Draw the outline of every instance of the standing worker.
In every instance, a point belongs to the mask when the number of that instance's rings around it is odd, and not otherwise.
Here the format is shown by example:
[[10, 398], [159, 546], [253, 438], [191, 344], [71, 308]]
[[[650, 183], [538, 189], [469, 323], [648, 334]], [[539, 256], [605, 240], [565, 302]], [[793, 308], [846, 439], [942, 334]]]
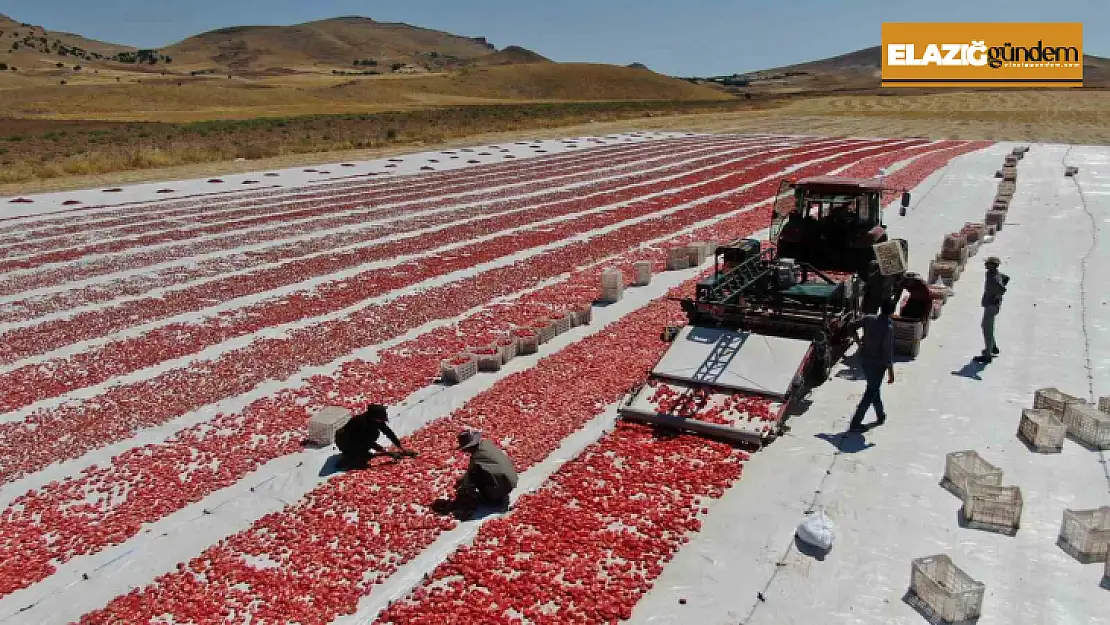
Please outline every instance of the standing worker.
[[498, 447], [475, 431], [463, 431], [458, 436], [459, 449], [470, 455], [468, 467], [464, 476], [456, 483], [456, 495], [454, 503], [455, 516], [461, 520], [466, 520], [472, 517], [478, 504], [507, 507], [509, 503], [509, 494], [517, 486], [518, 474], [510, 458]]
[[985, 260], [986, 271], [984, 291], [981, 302], [983, 309], [982, 328], [985, 346], [981, 355], [976, 357], [974, 361], [985, 364], [989, 363], [1000, 353], [994, 338], [995, 320], [999, 312], [1003, 296], [1006, 293], [1009, 277], [999, 271], [1000, 261], [997, 257], [992, 256]]
[[891, 318], [896, 306], [894, 301], [887, 299], [881, 303], [880, 314], [866, 316], [860, 321], [863, 331], [862, 342], [857, 335], [853, 337], [859, 346], [859, 354], [867, 385], [864, 393], [851, 421], [849, 431], [858, 432], [865, 430], [862, 421], [869, 407], [874, 406], [877, 418], [875, 426], [883, 425], [887, 417], [881, 399], [882, 374], [887, 373], [887, 384], [894, 383], [893, 357], [893, 326]]
[[[383, 455], [387, 455], [399, 460], [402, 456], [415, 457], [417, 452], [406, 450], [392, 429], [387, 425], [388, 415], [386, 406], [379, 404], [371, 404], [365, 412], [354, 416], [335, 433], [335, 442], [342, 454], [340, 464], [341, 468], [361, 468], [366, 466], [371, 457], [371, 449]], [[386, 452], [377, 441], [383, 433], [401, 452]]]

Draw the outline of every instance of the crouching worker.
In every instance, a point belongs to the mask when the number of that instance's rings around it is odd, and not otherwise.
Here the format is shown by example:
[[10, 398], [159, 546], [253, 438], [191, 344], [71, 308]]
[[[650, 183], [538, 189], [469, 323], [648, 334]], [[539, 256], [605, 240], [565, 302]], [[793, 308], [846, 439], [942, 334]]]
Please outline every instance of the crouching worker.
[[906, 274], [901, 287], [910, 295], [900, 310], [899, 317], [906, 320], [915, 321], [924, 321], [931, 314], [933, 305], [932, 295], [927, 284], [918, 274], [910, 272]]
[[[366, 467], [372, 456], [371, 449], [382, 455], [388, 455], [395, 459], [399, 459], [404, 456], [415, 457], [417, 453], [405, 449], [395, 433], [387, 424], [388, 417], [387, 408], [380, 404], [371, 404], [365, 412], [354, 416], [335, 433], [335, 442], [341, 453], [340, 467], [345, 469]], [[377, 441], [383, 432], [400, 452], [387, 452]]]
[[509, 494], [517, 486], [518, 475], [510, 458], [500, 449], [490, 441], [482, 438], [479, 432], [465, 431], [458, 435], [459, 449], [470, 455], [468, 467], [465, 474], [456, 484], [456, 493], [452, 508], [455, 516], [461, 520], [466, 520], [472, 517], [479, 504], [506, 508], [509, 503]]

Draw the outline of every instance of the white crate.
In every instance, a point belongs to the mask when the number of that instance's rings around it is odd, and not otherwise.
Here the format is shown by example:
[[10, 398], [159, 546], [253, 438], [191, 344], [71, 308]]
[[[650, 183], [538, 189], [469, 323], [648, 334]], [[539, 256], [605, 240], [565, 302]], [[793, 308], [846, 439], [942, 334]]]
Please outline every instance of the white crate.
[[646, 286], [650, 284], [652, 275], [652, 263], [648, 261], [638, 261], [633, 264], [635, 277], [633, 282], [634, 286]]
[[880, 272], [883, 275], [891, 275], [906, 272], [906, 260], [901, 246], [898, 241], [893, 240], [882, 243], [873, 246], [875, 256], [879, 264]]
[[1063, 420], [1064, 414], [1068, 405], [1075, 403], [1085, 403], [1084, 399], [1064, 393], [1053, 387], [1049, 387], [1036, 390], [1034, 394], [1034, 398], [1033, 409], [1046, 409], [1052, 411], [1058, 419]]
[[466, 352], [474, 356], [476, 360], [478, 371], [489, 372], [495, 372], [500, 370], [503, 363], [503, 357], [500, 348], [495, 344], [493, 345], [467, 348]]
[[549, 319], [541, 319], [530, 324], [528, 327], [536, 333], [538, 338], [538, 343], [541, 345], [550, 341], [556, 336], [555, 323]]
[[1094, 405], [1085, 403], [1072, 403], [1067, 406], [1064, 415], [1063, 422], [1067, 430], [1067, 434], [1075, 440], [1095, 449], [1105, 450], [1110, 449], [1110, 415], [1101, 411]]
[[556, 335], [560, 335], [570, 330], [574, 325], [570, 314], [566, 312], [556, 312], [551, 315], [550, 320], [554, 323], [555, 327]]
[[999, 486], [973, 482], [968, 487], [963, 499], [963, 510], [964, 518], [969, 527], [1014, 534], [1019, 528], [1023, 504], [1020, 488], [1015, 486]]
[[947, 453], [944, 476], [942, 482], [944, 486], [958, 496], [963, 498], [970, 484], [981, 483], [990, 485], [1001, 486], [1003, 477], [1003, 471], [985, 460], [975, 450], [966, 450]]
[[1110, 547], [1110, 506], [1105, 506], [1088, 510], [1077, 510], [1065, 509], [1058, 541], [1058, 545], [1079, 561], [1086, 563], [1098, 562], [1105, 558]]
[[624, 277], [622, 272], [617, 269], [610, 268], [605, 270], [601, 273], [601, 288], [600, 301], [611, 303], [618, 302], [622, 298], [624, 285]]
[[921, 604], [922, 611], [932, 620], [941, 620], [950, 623], [958, 623], [972, 621], [980, 616], [985, 589], [985, 585], [972, 578], [954, 564], [948, 556], [941, 554], [912, 560], [910, 588], [914, 596]]
[[333, 406], [323, 408], [309, 418], [307, 440], [313, 444], [321, 446], [331, 445], [334, 441], [335, 433], [347, 423], [353, 415], [350, 409]]
[[1033, 450], [1039, 453], [1061, 453], [1066, 433], [1065, 425], [1048, 409], [1023, 409], [1018, 431], [1019, 438], [1026, 442]]
[[444, 381], [455, 384], [460, 383], [476, 375], [478, 371], [478, 366], [477, 359], [471, 354], [463, 352], [452, 357], [441, 361], [441, 374]]
[[518, 341], [516, 337], [510, 334], [498, 339], [495, 343], [501, 355], [502, 363], [507, 363], [514, 359], [517, 355], [518, 347]]
[[537, 353], [539, 344], [539, 333], [530, 328], [516, 328], [511, 331], [511, 335], [515, 337], [517, 341], [517, 355], [528, 355]]

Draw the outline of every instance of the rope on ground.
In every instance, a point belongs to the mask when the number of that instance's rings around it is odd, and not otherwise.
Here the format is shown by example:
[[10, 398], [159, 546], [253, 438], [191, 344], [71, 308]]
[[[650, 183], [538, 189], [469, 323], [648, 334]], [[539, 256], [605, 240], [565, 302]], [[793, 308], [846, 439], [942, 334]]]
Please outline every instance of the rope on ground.
[[[1093, 367], [1091, 355], [1091, 342], [1089, 330], [1088, 287], [1088, 268], [1090, 260], [1098, 245], [1099, 224], [1087, 203], [1083, 188], [1079, 181], [1078, 176], [1072, 176], [1071, 179], [1079, 195], [1080, 204], [1091, 224], [1090, 235], [1090, 245], [1081, 260], [1080, 288], [1081, 329], [1084, 339], [1084, 365], [1087, 376], [1089, 401], [1095, 402]], [[1110, 493], [1110, 463], [1107, 459], [1105, 452], [1100, 450], [1098, 454], [1107, 482], [1107, 489]], [[1075, 146], [1070, 146], [1061, 159], [1061, 163], [1066, 169], [1068, 157]]]

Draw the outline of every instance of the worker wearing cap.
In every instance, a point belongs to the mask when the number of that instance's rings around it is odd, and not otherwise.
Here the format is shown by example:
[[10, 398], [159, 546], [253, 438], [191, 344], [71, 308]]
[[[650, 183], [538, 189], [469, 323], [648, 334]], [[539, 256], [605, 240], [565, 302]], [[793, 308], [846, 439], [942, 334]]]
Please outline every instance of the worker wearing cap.
[[994, 338], [995, 320], [999, 312], [1003, 296], [1006, 293], [1009, 277], [999, 271], [1000, 260], [993, 256], [986, 259], [985, 264], [986, 270], [984, 290], [981, 302], [983, 309], [982, 328], [985, 346], [982, 354], [974, 359], [977, 363], [989, 363], [1000, 353]]
[[[417, 452], [406, 450], [395, 433], [387, 424], [388, 414], [386, 406], [379, 404], [372, 404], [362, 413], [354, 416], [335, 433], [335, 442], [342, 455], [340, 465], [347, 468], [363, 468], [371, 458], [371, 449], [399, 460], [402, 456], [415, 457]], [[401, 452], [388, 452], [377, 442], [383, 433]]]
[[464, 476], [456, 483], [455, 513], [457, 517], [463, 520], [470, 518], [478, 504], [483, 504], [504, 507], [509, 504], [509, 494], [517, 486], [518, 476], [516, 470], [510, 458], [492, 442], [482, 437], [480, 433], [473, 431], [463, 431], [458, 436], [459, 449], [470, 455], [468, 467]]

